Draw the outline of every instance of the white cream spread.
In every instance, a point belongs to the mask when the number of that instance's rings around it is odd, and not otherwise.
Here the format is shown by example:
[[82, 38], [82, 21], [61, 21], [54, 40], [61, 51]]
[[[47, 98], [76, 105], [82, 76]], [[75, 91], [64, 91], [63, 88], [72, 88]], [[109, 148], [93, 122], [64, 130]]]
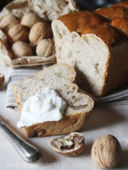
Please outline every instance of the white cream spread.
[[19, 127], [30, 126], [39, 123], [50, 121], [58, 121], [62, 119], [63, 117], [64, 111], [67, 105], [65, 101], [59, 95], [56, 90], [45, 87], [41, 92], [37, 92], [35, 95], [28, 98], [23, 105], [22, 111], [21, 115], [20, 120], [17, 125]]

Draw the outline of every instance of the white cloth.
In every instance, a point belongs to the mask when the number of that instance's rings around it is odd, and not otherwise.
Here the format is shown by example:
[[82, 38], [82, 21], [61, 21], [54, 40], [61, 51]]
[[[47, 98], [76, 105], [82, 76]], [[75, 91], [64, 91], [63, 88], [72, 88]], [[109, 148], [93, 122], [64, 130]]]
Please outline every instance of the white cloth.
[[40, 71], [42, 68], [43, 67], [37, 67], [33, 68], [27, 68], [17, 69], [13, 70], [13, 68], [10, 72], [9, 77], [9, 82], [7, 88], [6, 96], [5, 105], [6, 107], [10, 107], [14, 108], [17, 107], [17, 106], [13, 93], [12, 89], [12, 85], [19, 81], [31, 76], [32, 75], [36, 72]]

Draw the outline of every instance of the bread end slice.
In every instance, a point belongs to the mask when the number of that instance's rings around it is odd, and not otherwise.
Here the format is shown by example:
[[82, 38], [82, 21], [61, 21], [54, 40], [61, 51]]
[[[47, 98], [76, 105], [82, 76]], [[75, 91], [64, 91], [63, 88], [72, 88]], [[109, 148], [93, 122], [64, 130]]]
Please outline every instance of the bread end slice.
[[47, 86], [47, 87], [55, 89], [59, 94], [67, 103], [68, 106], [65, 111], [64, 116], [60, 121], [53, 121], [43, 122], [30, 126], [24, 127], [25, 130], [28, 137], [33, 137], [37, 136], [41, 137], [48, 136], [65, 134], [76, 131], [79, 131], [85, 122], [85, 120], [88, 116], [94, 105], [94, 103], [92, 99], [88, 96], [82, 93], [78, 92], [78, 87], [76, 84], [72, 83], [74, 81], [76, 74], [75, 75], [75, 70], [70, 66], [66, 64], [56, 64], [51, 66], [50, 66], [37, 73], [36, 73], [31, 77], [17, 83], [13, 86], [13, 91], [20, 111], [22, 111], [22, 108], [25, 101], [31, 96], [35, 95], [40, 88], [40, 90], [42, 89]]

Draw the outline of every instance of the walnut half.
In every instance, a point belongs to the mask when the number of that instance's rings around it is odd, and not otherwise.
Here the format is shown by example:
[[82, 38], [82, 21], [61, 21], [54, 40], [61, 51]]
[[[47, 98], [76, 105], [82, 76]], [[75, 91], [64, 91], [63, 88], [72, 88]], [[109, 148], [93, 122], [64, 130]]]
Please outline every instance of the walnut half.
[[83, 152], [85, 147], [85, 143], [84, 136], [82, 134], [75, 132], [73, 132], [69, 134], [68, 135], [57, 138], [54, 139], [50, 141], [50, 147], [55, 151], [63, 155], [68, 156], [75, 156]]

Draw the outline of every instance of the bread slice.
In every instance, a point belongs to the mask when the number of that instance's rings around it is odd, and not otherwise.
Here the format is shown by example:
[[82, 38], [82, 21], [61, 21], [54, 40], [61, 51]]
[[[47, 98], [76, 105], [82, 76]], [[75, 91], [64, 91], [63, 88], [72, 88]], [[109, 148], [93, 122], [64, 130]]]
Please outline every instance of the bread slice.
[[73, 68], [68, 65], [64, 64], [55, 64], [55, 65], [45, 68], [41, 71], [35, 74], [31, 77], [22, 81], [17, 83], [13, 86], [13, 90], [18, 106], [21, 112], [24, 103], [29, 97], [35, 95], [37, 92], [45, 87], [48, 87], [57, 90], [57, 91], [62, 98], [67, 102], [68, 106], [65, 111], [63, 119], [59, 121], [44, 122], [27, 127], [24, 127], [25, 130], [28, 137], [41, 136], [39, 137], [54, 135], [64, 134], [80, 130], [80, 129], [83, 125], [85, 123], [85, 119], [89, 114], [89, 113], [92, 109], [94, 104], [93, 100], [88, 96], [82, 93], [78, 92], [78, 86], [75, 84], [73, 82], [75, 78], [76, 74]]
[[54, 36], [55, 44], [56, 49], [57, 63], [66, 63], [74, 67], [77, 73], [76, 81], [82, 88], [93, 92], [93, 95], [98, 96], [103, 96], [109, 93], [124, 84], [128, 81], [127, 77], [128, 73], [128, 45], [127, 47], [128, 40], [126, 36], [118, 30], [110, 25], [100, 16], [90, 12], [86, 11], [76, 12], [61, 17], [57, 19], [52, 22], [52, 28]]
[[85, 147], [85, 141], [84, 137], [81, 133], [73, 132], [67, 135], [52, 139], [50, 142], [50, 144], [49, 144], [52, 149], [56, 152], [66, 156], [76, 156], [80, 154], [84, 151]]

